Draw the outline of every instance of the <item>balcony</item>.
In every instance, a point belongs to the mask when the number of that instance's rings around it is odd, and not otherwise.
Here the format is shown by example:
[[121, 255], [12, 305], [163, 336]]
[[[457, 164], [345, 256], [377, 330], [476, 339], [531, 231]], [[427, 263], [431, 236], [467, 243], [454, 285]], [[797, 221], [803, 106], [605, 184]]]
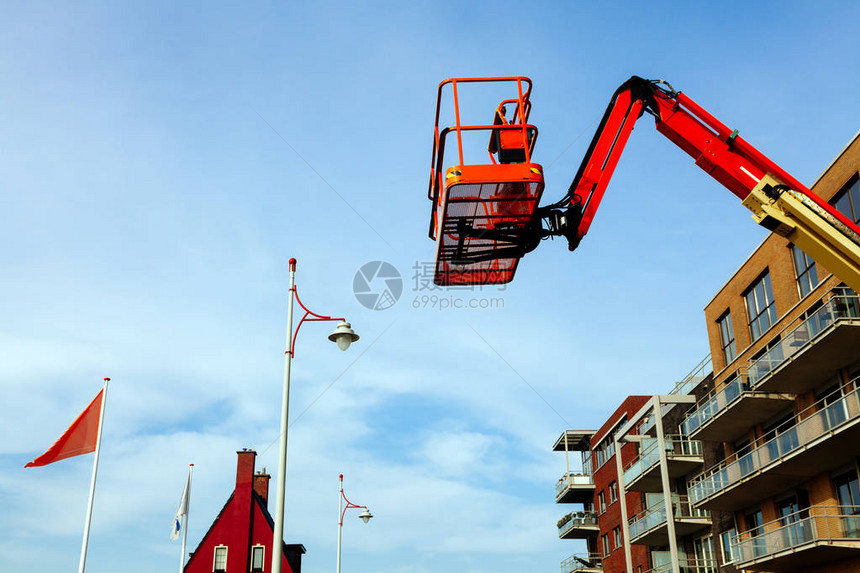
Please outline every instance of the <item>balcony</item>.
[[[814, 387], [834, 374], [837, 369], [845, 366], [857, 359], [857, 350], [860, 346], [860, 297], [856, 294], [835, 294], [809, 317], [789, 332], [774, 346], [749, 366], [749, 381], [752, 388], [759, 391], [774, 392], [802, 392]], [[844, 289], [836, 292], [854, 292]]]
[[764, 525], [760, 534], [752, 536], [747, 532], [739, 535], [732, 546], [733, 564], [736, 568], [752, 571], [805, 571], [811, 566], [860, 555], [860, 506], [813, 506]]
[[794, 394], [776, 394], [751, 390], [747, 373], [741, 370], [737, 376], [717, 391], [707, 394], [686, 417], [680, 426], [683, 434], [692, 438], [709, 441], [731, 441], [752, 426], [770, 418], [791, 404], [794, 398]]
[[[664, 502], [635, 516], [628, 521], [631, 544], [640, 544], [652, 546], [664, 546], [669, 544], [669, 537], [666, 508]], [[673, 500], [672, 504], [673, 512], [673, 521], [676, 537], [689, 535], [711, 526], [710, 512], [691, 507], [686, 496], [680, 496]]]
[[[698, 507], [733, 511], [758, 501], [763, 498], [799, 484], [807, 479], [853, 459], [860, 436], [860, 390], [854, 390], [840, 398], [828, 395], [795, 416], [793, 425], [766, 442], [730, 461], [722, 462], [691, 480], [688, 489], [691, 502]], [[854, 380], [855, 388], [860, 378]]]
[[678, 382], [669, 394], [689, 394], [703, 381], [713, 372], [712, 361], [709, 353], [682, 381]]
[[561, 573], [600, 573], [603, 571], [602, 566], [602, 555], [594, 553], [582, 553], [572, 555], [561, 562]]
[[598, 514], [591, 512], [571, 512], [558, 521], [558, 534], [560, 539], [586, 539], [590, 537], [596, 537], [599, 531], [598, 520]]
[[[679, 569], [680, 573], [718, 573], [718, 566], [716, 560], [712, 559], [700, 559], [690, 558], [683, 554], [679, 558]], [[655, 566], [643, 573], [673, 573], [673, 568], [671, 562], [655, 565]], [[652, 552], [652, 560], [656, 555], [665, 554], [667, 559], [671, 559], [669, 552], [658, 552]]]
[[577, 472], [569, 472], [558, 481], [555, 488], [556, 503], [592, 503], [595, 491], [595, 486], [593, 478], [589, 472], [583, 471]]
[[[627, 491], [653, 492], [662, 491], [662, 481], [660, 469], [660, 452], [658, 439], [649, 439], [641, 443], [642, 450], [634, 459], [629, 462], [623, 473], [623, 482]], [[700, 441], [689, 440], [680, 436], [666, 436], [663, 442], [667, 460], [667, 469], [670, 480], [689, 474], [703, 464], [702, 451], [702, 445]]]

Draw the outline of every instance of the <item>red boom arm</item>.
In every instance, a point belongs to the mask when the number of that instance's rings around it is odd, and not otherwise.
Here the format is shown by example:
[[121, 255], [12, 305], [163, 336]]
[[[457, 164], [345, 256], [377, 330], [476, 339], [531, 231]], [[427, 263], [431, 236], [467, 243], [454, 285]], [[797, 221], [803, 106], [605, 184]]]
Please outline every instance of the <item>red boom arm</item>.
[[785, 185], [807, 197], [855, 233], [860, 234], [860, 228], [838, 211], [812, 192], [747, 142], [682, 93], [673, 91], [668, 84], [647, 80], [634, 76], [616, 91], [566, 196], [571, 205], [582, 205], [582, 218], [574, 236], [570, 236], [572, 250], [587, 232], [634, 125], [645, 110], [654, 116], [657, 130], [695, 159], [696, 164], [736, 195], [743, 200], [767, 173]]

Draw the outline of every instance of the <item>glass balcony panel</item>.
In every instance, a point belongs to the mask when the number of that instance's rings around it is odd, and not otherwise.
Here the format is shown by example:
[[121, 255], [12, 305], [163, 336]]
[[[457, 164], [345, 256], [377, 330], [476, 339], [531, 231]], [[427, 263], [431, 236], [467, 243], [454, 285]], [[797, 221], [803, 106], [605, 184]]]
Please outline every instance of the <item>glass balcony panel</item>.
[[595, 553], [578, 553], [571, 556], [561, 562], [561, 573], [572, 573], [598, 571], [602, 569], [602, 555]]
[[787, 334], [773, 347], [748, 367], [750, 383], [754, 387], [766, 376], [776, 369], [787, 359], [795, 354], [808, 345], [810, 341], [841, 318], [859, 318], [858, 310], [860, 298], [855, 294], [840, 294], [834, 296], [808, 318]]
[[709, 375], [713, 372], [712, 361], [709, 353], [682, 381], [678, 382], [669, 394], [689, 394]]
[[[718, 567], [716, 560], [712, 559], [693, 559], [685, 556], [679, 557], [679, 568], [682, 573], [717, 573]], [[673, 573], [673, 568], [671, 562], [657, 565], [643, 573]]]
[[[624, 485], [628, 485], [660, 462], [660, 452], [657, 439], [653, 438], [642, 438], [640, 453], [628, 463], [623, 472]], [[664, 446], [668, 460], [673, 460], [678, 457], [702, 457], [702, 441], [690, 440], [678, 435], [664, 437]]]
[[741, 374], [724, 386], [717, 392], [703, 401], [691, 412], [681, 424], [683, 434], [688, 436], [700, 427], [704, 425], [736, 401], [745, 391], [750, 390], [746, 374]]
[[[690, 498], [694, 503], [698, 503], [734, 485], [745, 477], [781, 462], [784, 457], [830, 432], [835, 431], [860, 417], [860, 390], [855, 390], [827, 406], [823, 400], [816, 403], [800, 413], [795, 418], [796, 422], [794, 426], [733, 461], [720, 463], [691, 481], [688, 490]], [[860, 379], [854, 379], [855, 384]]]
[[560, 538], [564, 538], [572, 529], [592, 529], [598, 527], [598, 515], [593, 512], [571, 512], [558, 521], [558, 534]]
[[565, 476], [556, 484], [555, 488], [556, 496], [560, 495], [568, 486], [575, 485], [585, 486], [594, 485], [593, 477], [589, 474], [571, 472]]
[[[629, 519], [628, 524], [631, 540], [635, 540], [645, 534], [667, 523], [667, 514], [665, 503], [660, 503], [648, 509]], [[710, 519], [710, 511], [695, 508], [690, 505], [688, 496], [681, 496], [673, 495], [672, 503], [673, 521], [685, 518], [697, 518]]]
[[733, 564], [739, 568], [743, 568], [753, 562], [761, 562], [778, 554], [789, 554], [794, 555], [806, 545], [810, 547], [839, 541], [860, 539], [860, 506], [812, 506], [763, 525], [755, 536], [748, 532], [742, 533], [734, 538], [732, 546]]

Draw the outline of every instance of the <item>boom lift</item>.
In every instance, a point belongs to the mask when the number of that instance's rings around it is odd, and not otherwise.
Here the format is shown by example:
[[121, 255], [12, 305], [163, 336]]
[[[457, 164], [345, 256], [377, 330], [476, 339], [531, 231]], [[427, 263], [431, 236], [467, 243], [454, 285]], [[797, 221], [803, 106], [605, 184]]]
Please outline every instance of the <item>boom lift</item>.
[[[538, 246], [529, 244], [532, 234], [528, 229], [533, 223], [544, 186], [542, 166], [530, 162], [537, 136], [537, 128], [529, 124], [531, 81], [523, 77], [495, 77], [491, 78], [461, 78], [442, 81], [438, 91], [431, 174], [428, 195], [433, 202], [429, 237], [437, 241], [434, 283], [441, 285], [498, 284], [512, 281], [519, 259], [528, 251]], [[462, 91], [477, 84], [498, 84], [512, 90], [511, 96], [497, 105], [492, 124], [477, 124], [464, 121], [460, 95]], [[464, 157], [464, 138], [479, 132], [489, 132], [489, 164], [466, 164]], [[440, 130], [443, 99], [449, 87], [453, 96], [454, 126]], [[452, 132], [456, 138], [458, 163], [442, 174], [447, 138]], [[513, 113], [508, 119], [509, 106]]]
[[[544, 183], [540, 175], [539, 192], [529, 194], [519, 188], [505, 195], [505, 209], [496, 209], [497, 217], [486, 220], [466, 216], [452, 204], [450, 187], [441, 183], [444, 146], [439, 144], [438, 111], [430, 189], [435, 208], [431, 222], [431, 238], [437, 238], [436, 284], [487, 284], [511, 281], [519, 258], [534, 249], [546, 237], [565, 236], [571, 251], [577, 248], [588, 231], [626, 143], [637, 120], [646, 112], [654, 117], [656, 129], [692, 157], [697, 165], [741, 199], [757, 223], [791, 241], [856, 291], [860, 292], [860, 227], [823, 200], [684, 94], [676, 91], [667, 83], [634, 76], [618, 88], [609, 104], [585, 156], [564, 198], [552, 204], [536, 207]], [[511, 161], [504, 166], [518, 165], [521, 176], [532, 165], [542, 172], [539, 165], [529, 163], [535, 139], [527, 139], [526, 112], [520, 126], [525, 153], [507, 155]], [[469, 167], [462, 165], [462, 149], [459, 165], [447, 169], [446, 180], [458, 171], [457, 185], [470, 184]], [[487, 206], [487, 212], [500, 203], [489, 200], [492, 194], [473, 196], [474, 206]], [[490, 152], [502, 157], [501, 147], [491, 138]], [[492, 177], [493, 166], [484, 166], [484, 186]], [[500, 260], [508, 270], [503, 274], [489, 272], [499, 267]]]

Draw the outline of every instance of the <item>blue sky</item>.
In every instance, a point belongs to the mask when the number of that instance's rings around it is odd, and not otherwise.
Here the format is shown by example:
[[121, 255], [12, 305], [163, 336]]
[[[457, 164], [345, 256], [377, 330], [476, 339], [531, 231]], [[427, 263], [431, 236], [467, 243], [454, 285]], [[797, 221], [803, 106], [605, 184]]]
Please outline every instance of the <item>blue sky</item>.
[[[413, 289], [412, 266], [432, 259], [426, 193], [436, 88], [448, 76], [527, 75], [534, 80], [532, 121], [541, 129], [535, 159], [545, 165], [548, 201], [564, 194], [613, 90], [632, 74], [669, 80], [806, 184], [810, 184], [858, 130], [856, 55], [860, 7], [850, 2], [701, 3], [686, 8], [677, 3], [489, 2], [184, 4], [154, 3], [3, 4], [0, 8], [0, 107], [0, 245], [0, 383], [3, 389], [0, 433], [0, 571], [51, 571], [77, 564], [91, 465], [90, 455], [27, 471], [22, 466], [50, 445], [111, 376], [88, 566], [90, 572], [174, 570], [180, 548], [167, 538], [188, 463], [195, 463], [189, 543], [193, 549], [233, 488], [236, 449], [257, 449], [259, 467], [276, 467], [289, 257], [298, 257], [298, 290], [311, 310], [348, 317], [363, 339], [345, 354], [326, 341], [328, 325], [303, 326], [293, 370], [293, 419], [288, 477], [286, 540], [306, 544], [305, 572], [331, 571], [335, 561], [337, 474], [344, 473], [347, 495], [377, 515], [369, 525], [347, 521], [344, 533], [344, 571], [399, 573], [552, 571], [582, 544], [557, 540], [555, 523], [568, 509], [553, 504], [553, 485], [565, 470], [563, 457], [548, 450], [564, 428], [596, 429], [626, 394], [666, 392], [707, 354], [702, 306], [765, 236], [737, 201], [653, 130], [647, 118], [639, 123], [587, 238], [573, 255], [559, 242], [546, 244], [522, 261], [515, 281], [505, 289], [443, 296], [500, 298], [503, 309], [420, 309], [425, 291]], [[352, 296], [353, 275], [363, 263], [389, 260], [404, 275], [405, 291], [395, 308], [373, 312]]]

